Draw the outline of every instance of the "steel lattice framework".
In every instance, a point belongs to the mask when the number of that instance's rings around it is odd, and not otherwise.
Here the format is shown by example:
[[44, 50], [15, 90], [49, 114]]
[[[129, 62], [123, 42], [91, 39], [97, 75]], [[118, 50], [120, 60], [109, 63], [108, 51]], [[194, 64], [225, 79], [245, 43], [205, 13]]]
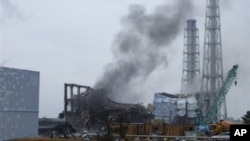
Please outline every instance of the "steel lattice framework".
[[[202, 112], [205, 115], [208, 111], [218, 94], [218, 92], [222, 84], [223, 80], [223, 72], [222, 55], [221, 36], [221, 32], [220, 15], [219, 0], [207, 0], [206, 10], [205, 29], [204, 49], [203, 60], [203, 69], [202, 78], [201, 95], [202, 93], [200, 104], [201, 102]], [[216, 120], [219, 118], [223, 118], [227, 117], [225, 99], [223, 102], [222, 109], [218, 112], [217, 119], [213, 119]]]
[[185, 28], [184, 41], [183, 61], [182, 81], [181, 89], [181, 93], [186, 94], [193, 94], [198, 92], [200, 87], [199, 83], [200, 77], [200, 61], [199, 42], [199, 36], [198, 29], [196, 26], [196, 20], [192, 19], [188, 19], [190, 20], [187, 20], [187, 27]]

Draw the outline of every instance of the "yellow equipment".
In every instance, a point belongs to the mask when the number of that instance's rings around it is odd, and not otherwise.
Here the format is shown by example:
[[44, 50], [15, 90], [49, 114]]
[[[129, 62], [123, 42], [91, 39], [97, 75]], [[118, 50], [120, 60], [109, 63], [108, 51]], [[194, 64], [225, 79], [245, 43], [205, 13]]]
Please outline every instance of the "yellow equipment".
[[223, 120], [213, 125], [213, 132], [212, 130], [213, 133], [211, 134], [215, 135], [219, 134], [223, 132], [229, 132], [230, 130], [230, 125], [233, 124], [229, 121], [227, 120]]

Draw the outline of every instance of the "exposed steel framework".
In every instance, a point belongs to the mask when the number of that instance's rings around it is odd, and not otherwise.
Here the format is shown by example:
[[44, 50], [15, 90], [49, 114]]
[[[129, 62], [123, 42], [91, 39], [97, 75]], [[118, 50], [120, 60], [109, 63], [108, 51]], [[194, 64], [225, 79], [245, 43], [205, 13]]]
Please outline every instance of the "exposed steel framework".
[[[69, 122], [70, 123], [74, 126], [79, 125], [79, 126], [81, 125], [79, 119], [78, 119], [79, 117], [75, 114], [74, 114], [79, 108], [77, 104], [78, 104], [76, 100], [78, 99], [87, 92], [93, 90], [88, 86], [80, 85], [76, 84], [72, 84], [66, 83], [64, 85], [64, 113], [65, 123]], [[77, 91], [74, 91], [75, 90]]]
[[181, 89], [181, 93], [186, 94], [193, 94], [199, 92], [200, 88], [199, 82], [200, 84], [200, 61], [199, 42], [199, 34], [198, 29], [196, 26], [196, 20], [192, 19], [188, 19], [190, 20], [187, 20], [187, 26], [185, 29], [184, 41], [183, 60], [182, 82]]
[[[217, 96], [223, 81], [223, 72], [222, 55], [221, 36], [221, 32], [220, 15], [219, 0], [207, 0], [206, 8], [205, 29], [204, 49], [203, 60], [203, 69], [202, 78], [201, 95], [202, 93], [200, 104], [201, 102], [202, 112], [204, 114], [206, 114]], [[225, 100], [224, 99], [222, 108], [218, 113], [217, 118], [216, 120], [227, 117]]]

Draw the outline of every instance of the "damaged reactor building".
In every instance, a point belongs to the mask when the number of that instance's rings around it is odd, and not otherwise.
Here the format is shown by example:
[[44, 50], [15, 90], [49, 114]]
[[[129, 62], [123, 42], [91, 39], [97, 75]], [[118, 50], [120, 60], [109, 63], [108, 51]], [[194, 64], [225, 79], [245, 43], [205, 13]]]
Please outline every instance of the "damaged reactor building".
[[65, 86], [64, 101], [65, 105], [63, 112], [59, 114], [59, 117], [65, 118], [65, 121], [69, 123], [74, 127], [78, 129], [85, 128], [99, 128], [104, 126], [110, 122], [123, 122], [132, 123], [145, 122], [148, 120], [152, 119], [152, 114], [141, 104], [136, 104], [120, 103], [113, 101], [104, 95], [104, 90], [95, 90], [90, 87], [76, 84], [68, 84], [68, 83], [63, 86]]

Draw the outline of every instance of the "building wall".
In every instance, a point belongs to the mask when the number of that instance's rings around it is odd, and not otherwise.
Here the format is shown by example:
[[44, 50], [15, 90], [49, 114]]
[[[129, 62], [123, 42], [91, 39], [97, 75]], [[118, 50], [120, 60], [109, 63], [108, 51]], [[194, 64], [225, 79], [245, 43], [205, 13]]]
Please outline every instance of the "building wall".
[[196, 116], [197, 118], [196, 112], [195, 112], [198, 107], [198, 103], [194, 95], [185, 95], [181, 94], [177, 95], [173, 95], [165, 93], [156, 93], [154, 96], [154, 100], [153, 105], [154, 109], [153, 111], [154, 119], [159, 120], [164, 120], [165, 122], [166, 123], [171, 124], [178, 123], [182, 124], [183, 123], [192, 123], [192, 124], [196, 122]]
[[153, 114], [155, 119], [160, 120], [162, 120], [161, 119], [165, 121], [165, 123], [173, 123], [173, 121], [177, 113], [176, 103], [177, 99], [177, 97], [176, 96], [164, 93], [156, 93], [154, 97], [154, 101], [153, 103], [154, 109]]
[[8, 139], [25, 137], [36, 136], [38, 135], [38, 120], [39, 98], [39, 77], [40, 73], [36, 71], [32, 71], [17, 69], [12, 68], [0, 67], [0, 124], [0, 141]]

